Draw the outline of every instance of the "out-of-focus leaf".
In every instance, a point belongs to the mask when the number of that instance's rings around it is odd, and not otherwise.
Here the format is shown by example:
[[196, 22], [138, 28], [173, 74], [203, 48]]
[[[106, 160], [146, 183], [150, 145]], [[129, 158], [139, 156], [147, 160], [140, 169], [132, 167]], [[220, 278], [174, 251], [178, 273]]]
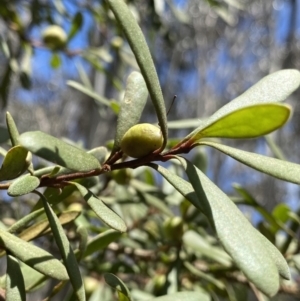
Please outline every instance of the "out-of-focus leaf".
[[[34, 224], [23, 231], [17, 236], [25, 241], [29, 241], [37, 237], [39, 237], [46, 234], [50, 232], [49, 224], [49, 220], [43, 220]], [[63, 212], [59, 215], [58, 219], [61, 225], [64, 225], [69, 223], [73, 221], [77, 218], [80, 213], [81, 212], [75, 211], [65, 211], [67, 212]]]
[[32, 52], [32, 48], [30, 44], [29, 43], [25, 43], [23, 48], [24, 52], [20, 66], [20, 75], [19, 75], [22, 86], [25, 89], [30, 89], [32, 85], [31, 76], [31, 64]]
[[61, 65], [61, 58], [59, 54], [55, 52], [54, 54], [53, 52], [51, 59], [50, 64], [53, 69], [56, 69], [60, 67]]
[[151, 206], [159, 210], [163, 213], [170, 217], [174, 216], [174, 215], [170, 208], [165, 204], [164, 200], [158, 198], [151, 194], [140, 192], [141, 196], [147, 204], [149, 206]]
[[224, 266], [228, 267], [232, 265], [232, 261], [229, 255], [222, 250], [221, 248], [214, 246], [210, 244], [202, 237], [199, 234], [192, 230], [188, 230], [188, 231], [184, 233], [183, 238], [184, 245], [189, 248], [192, 252], [198, 253], [214, 261], [219, 263]]
[[113, 288], [117, 290], [119, 298], [119, 301], [132, 301], [129, 289], [127, 287], [122, 280], [113, 274], [109, 273], [105, 273], [104, 276], [106, 283], [112, 287]]
[[149, 300], [150, 301], [201, 301], [210, 301], [211, 299], [210, 295], [200, 292], [178, 292], [172, 294], [159, 297]]
[[24, 147], [18, 145], [11, 148], [7, 153], [2, 163], [2, 165], [0, 171], [0, 181], [5, 180], [10, 180], [15, 178], [19, 176], [26, 170], [27, 166], [26, 159], [28, 152]]
[[198, 128], [194, 131], [194, 135], [190, 137], [191, 141], [195, 142], [202, 138], [209, 137], [236, 138], [253, 138], [267, 134], [277, 129], [286, 123], [290, 115], [291, 110], [289, 106], [276, 103], [268, 104], [257, 104], [239, 109], [224, 116], [212, 123], [207, 124]]
[[264, 137], [268, 145], [275, 157], [276, 158], [280, 160], [286, 160], [286, 159], [282, 151], [278, 145], [277, 145], [272, 137], [272, 134], [264, 136]]
[[232, 184], [232, 185], [237, 192], [242, 196], [245, 202], [245, 204], [254, 207], [265, 219], [265, 220], [269, 222], [271, 227], [274, 229], [278, 229], [275, 232], [282, 227], [279, 225], [278, 221], [264, 208], [261, 206], [260, 205], [248, 191], [240, 185], [236, 183]]
[[120, 231], [116, 231], [111, 229], [99, 234], [94, 237], [88, 242], [86, 250], [84, 254], [84, 257], [86, 257], [94, 253], [107, 247], [110, 243], [115, 241], [120, 237], [122, 236], [122, 233], [118, 232]]
[[108, 151], [106, 147], [101, 146], [96, 148], [95, 148], [88, 151], [88, 153], [92, 155], [98, 160], [101, 165], [103, 164], [105, 160], [108, 153]]
[[65, 233], [63, 228], [60, 223], [58, 218], [53, 211], [51, 207], [48, 203], [45, 197], [44, 197], [39, 193], [43, 201], [44, 208], [55, 240], [57, 245], [59, 249], [64, 263], [66, 268], [72, 285], [78, 299], [78, 301], [86, 301], [85, 292], [81, 275], [77, 261], [68, 239]]
[[7, 105], [7, 101], [9, 92], [11, 77], [12, 73], [12, 69], [10, 65], [8, 63], [5, 71], [2, 76], [2, 79], [0, 85], [0, 98], [2, 102], [2, 107], [4, 107]]
[[[283, 101], [292, 93], [299, 87], [300, 81], [300, 72], [297, 70], [291, 69], [287, 69], [276, 72], [265, 77], [241, 95], [227, 104], [221, 108], [206, 120], [206, 125], [212, 124], [218, 120], [231, 113], [240, 109], [257, 104], [267, 103], [274, 102], [279, 102]], [[190, 134], [183, 140], [188, 140], [198, 132], [198, 128]]]
[[1, 229], [0, 230], [0, 243], [5, 249], [9, 250], [11, 254], [15, 257], [19, 259], [34, 269], [47, 276], [61, 280], [68, 280], [69, 278], [66, 270], [64, 265], [60, 261], [55, 258], [49, 253], [44, 250], [33, 245]]
[[168, 127], [169, 129], [173, 129], [198, 128], [201, 124], [205, 122], [203, 119], [184, 119], [180, 120], [168, 121]]
[[210, 146], [224, 153], [246, 165], [264, 173], [268, 174], [274, 177], [296, 184], [300, 184], [300, 165], [293, 163], [253, 153], [241, 150], [234, 148], [218, 143], [210, 141], [201, 141], [198, 145], [205, 145]]
[[225, 286], [223, 282], [219, 280], [218, 280], [211, 274], [206, 273], [208, 272], [203, 272], [197, 269], [194, 265], [187, 261], [186, 260], [183, 264], [191, 273], [202, 279], [207, 281], [207, 282], [211, 283], [220, 289], [223, 290], [225, 289]]
[[144, 36], [136, 20], [127, 6], [127, 4], [122, 0], [109, 0], [107, 1], [117, 20], [121, 26], [124, 32], [136, 59], [146, 83], [153, 103], [155, 108], [164, 139], [162, 150], [166, 145], [168, 136], [166, 112], [163, 95], [161, 89], [155, 67], [148, 47]]
[[101, 220], [105, 223], [112, 228], [121, 232], [126, 232], [127, 228], [123, 220], [113, 211], [108, 207], [90, 191], [86, 188], [78, 183], [74, 182], [70, 183], [75, 186], [89, 205]]
[[78, 171], [84, 172], [96, 169], [100, 169], [101, 167], [98, 161], [95, 157], [76, 147], [61, 140], [42, 132], [36, 131], [34, 132], [26, 132], [20, 135], [19, 140], [21, 145], [33, 153], [49, 161], [60, 165], [73, 170]]
[[25, 175], [20, 177], [13, 182], [9, 187], [7, 191], [8, 195], [13, 196], [18, 196], [30, 193], [31, 192], [39, 186], [40, 182], [39, 178], [29, 175], [31, 174], [27, 174]]
[[68, 41], [70, 41], [78, 32], [81, 28], [83, 23], [83, 17], [81, 12], [77, 12], [74, 17], [72, 21], [71, 28], [68, 34]]
[[126, 85], [125, 95], [121, 104], [121, 109], [118, 116], [117, 125], [113, 149], [112, 154], [116, 151], [120, 149], [121, 141], [126, 131], [134, 125], [139, 122], [142, 112], [145, 106], [147, 100], [148, 92], [146, 84], [143, 77], [139, 72], [133, 71], [128, 77]]
[[13, 146], [15, 146], [19, 144], [19, 140], [18, 142], [19, 137], [19, 133], [15, 123], [10, 113], [8, 111], [6, 114], [6, 121], [7, 127], [9, 134], [12, 145]]
[[78, 261], [79, 262], [84, 255], [86, 251], [87, 247], [88, 237], [88, 233], [87, 228], [83, 226], [79, 226], [76, 231], [79, 236], [79, 245], [78, 247], [79, 253], [78, 257], [77, 255], [76, 257]]
[[13, 256], [8, 254], [7, 257], [7, 268], [6, 289], [6, 301], [26, 301], [26, 295], [24, 281], [23, 277], [18, 260], [16, 260]]
[[68, 82], [67, 80], [67, 85], [81, 92], [94, 99], [98, 104], [105, 105], [110, 107], [110, 101], [104, 97], [98, 94], [94, 91], [87, 87], [77, 82], [70, 80]]
[[4, 143], [5, 142], [10, 138], [8, 130], [2, 126], [0, 126], [0, 144]]

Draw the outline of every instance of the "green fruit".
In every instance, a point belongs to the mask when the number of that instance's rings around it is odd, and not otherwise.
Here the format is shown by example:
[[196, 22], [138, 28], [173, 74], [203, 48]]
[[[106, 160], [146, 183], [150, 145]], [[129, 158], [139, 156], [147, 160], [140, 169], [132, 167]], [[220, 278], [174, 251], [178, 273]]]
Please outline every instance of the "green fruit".
[[56, 50], [64, 48], [66, 44], [67, 40], [67, 35], [64, 30], [60, 27], [56, 25], [50, 25], [43, 31], [42, 36], [43, 41], [46, 46], [53, 50]]
[[132, 176], [132, 173], [130, 169], [121, 169], [119, 170], [115, 170], [111, 172], [112, 179], [113, 178], [116, 182], [116, 183], [120, 185], [124, 185], [128, 184]]
[[183, 221], [181, 217], [176, 216], [176, 217], [169, 218], [164, 222], [163, 227], [164, 232], [165, 236], [168, 240], [176, 241], [181, 240], [183, 233]]
[[140, 124], [135, 125], [128, 130], [124, 135], [121, 142], [121, 148], [124, 153], [131, 157], [136, 158], [140, 158], [145, 156], [160, 148], [163, 143], [163, 137], [160, 128], [148, 123]]

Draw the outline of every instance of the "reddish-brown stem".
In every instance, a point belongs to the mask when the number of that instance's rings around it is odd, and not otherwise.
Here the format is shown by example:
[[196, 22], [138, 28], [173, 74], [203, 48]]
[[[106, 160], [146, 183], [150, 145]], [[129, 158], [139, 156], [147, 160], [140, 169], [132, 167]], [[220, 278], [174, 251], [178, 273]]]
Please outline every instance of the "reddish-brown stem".
[[[92, 170], [87, 172], [76, 172], [51, 178], [46, 175], [42, 176], [39, 187], [63, 187], [69, 184], [68, 182], [76, 179], [97, 176], [104, 173], [114, 170], [125, 168], [136, 168], [140, 166], [144, 166], [154, 161], [159, 161], [164, 162], [172, 159], [175, 155], [183, 153], [187, 153], [196, 145], [194, 145], [188, 141], [177, 145], [173, 148], [169, 150], [164, 153], [158, 153], [154, 152], [144, 157], [124, 162], [119, 163], [115, 163], [121, 158], [123, 154], [121, 151], [117, 152], [105, 162], [101, 169]], [[7, 190], [11, 183], [0, 184], [0, 190]]]

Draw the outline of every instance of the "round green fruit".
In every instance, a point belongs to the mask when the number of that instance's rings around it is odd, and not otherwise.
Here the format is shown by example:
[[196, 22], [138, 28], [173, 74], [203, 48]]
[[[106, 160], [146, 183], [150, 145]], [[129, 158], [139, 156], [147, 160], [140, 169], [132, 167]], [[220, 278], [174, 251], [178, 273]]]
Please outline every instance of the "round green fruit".
[[67, 35], [64, 30], [60, 27], [56, 25], [50, 25], [43, 31], [42, 36], [43, 41], [46, 46], [53, 50], [61, 49], [65, 47], [67, 40]]
[[163, 137], [160, 128], [151, 124], [145, 123], [143, 124], [139, 124], [135, 125], [128, 130], [124, 135], [121, 142], [121, 148], [124, 153], [131, 157], [136, 158], [140, 158], [145, 156], [160, 148], [163, 143]]

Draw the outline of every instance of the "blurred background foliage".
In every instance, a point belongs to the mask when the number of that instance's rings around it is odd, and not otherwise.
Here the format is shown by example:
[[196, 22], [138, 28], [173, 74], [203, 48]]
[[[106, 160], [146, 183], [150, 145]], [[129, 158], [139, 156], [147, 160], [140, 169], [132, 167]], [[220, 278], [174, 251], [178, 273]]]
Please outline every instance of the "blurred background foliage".
[[[0, 5], [0, 94], [1, 108], [0, 121], [5, 124], [5, 111], [9, 111], [16, 121], [19, 131], [40, 130], [55, 136], [69, 139], [88, 149], [108, 143], [114, 136], [117, 104], [123, 96], [126, 78], [131, 71], [137, 69], [135, 59], [123, 35], [105, 1], [83, 0], [1, 0]], [[210, 115], [223, 105], [243, 92], [265, 75], [278, 70], [288, 68], [300, 69], [300, 11], [299, 0], [276, 0], [272, 1], [254, 0], [153, 0], [149, 1], [131, 0], [129, 4], [143, 31], [156, 65], [167, 108], [176, 94], [177, 98], [168, 116], [171, 137], [182, 137], [198, 124], [194, 121]], [[101, 191], [105, 201], [123, 216], [129, 228], [129, 234], [100, 251], [84, 262], [88, 284], [95, 283], [103, 296], [103, 300], [112, 300], [112, 292], [103, 282], [102, 275], [104, 271], [120, 273], [132, 289], [144, 288], [151, 295], [161, 295], [177, 290], [178, 286], [203, 288], [210, 292], [214, 299], [247, 300], [237, 294], [250, 294], [242, 289], [245, 279], [240, 279], [233, 273], [220, 283], [225, 274], [218, 265], [214, 271], [215, 260], [220, 260], [219, 253], [205, 253], [205, 246], [201, 245], [200, 256], [187, 253], [191, 260], [197, 263], [197, 272], [193, 264], [184, 268], [186, 272], [178, 283], [176, 261], [181, 244], [180, 233], [187, 224], [208, 238], [211, 245], [217, 245], [216, 238], [203, 231], [207, 226], [207, 221], [167, 184], [155, 178], [151, 172], [141, 169], [123, 172], [122, 176], [114, 174], [93, 186], [96, 191]], [[264, 207], [284, 224], [289, 220], [289, 213], [298, 211], [300, 191], [298, 185], [285, 183], [254, 171], [213, 150], [196, 149], [188, 156], [223, 190], [238, 202], [252, 204], [244, 210], [251, 220], [273, 240], [279, 229], [270, 229], [260, 206]], [[294, 107], [294, 116], [288, 125], [269, 137], [248, 141], [227, 141], [230, 145], [254, 152], [287, 159], [293, 162], [299, 162], [300, 107], [297, 102], [299, 95], [298, 90], [288, 101]], [[35, 202], [34, 198], [25, 200], [21, 206], [18, 202], [10, 203], [6, 195], [2, 194], [0, 205], [1, 221], [6, 224], [28, 212]], [[57, 50], [52, 50], [45, 46], [42, 40], [42, 31], [52, 23], [62, 27], [68, 35], [67, 47]], [[81, 218], [94, 234], [102, 231], [101, 226], [89, 223], [93, 220], [93, 214], [86, 210]], [[60, 206], [64, 210], [70, 206], [82, 206], [77, 193], [69, 195]], [[154, 112], [150, 102], [141, 120], [156, 123]], [[296, 267], [295, 285], [287, 292], [291, 295], [299, 295], [299, 261]], [[169, 217], [175, 223], [177, 241], [168, 230]], [[55, 248], [49, 238], [40, 242], [47, 249]], [[77, 237], [72, 223], [68, 233], [70, 239]], [[292, 254], [299, 252], [299, 242], [296, 238]], [[174, 213], [184, 220], [185, 225], [174, 220]], [[106, 100], [113, 100], [115, 104], [112, 108], [106, 105]], [[224, 261], [220, 264], [226, 267], [228, 258], [222, 253]], [[258, 204], [249, 201], [247, 190]], [[205, 274], [206, 270], [213, 271], [212, 279]], [[141, 273], [138, 278], [130, 275], [137, 272]], [[136, 291], [138, 298], [142, 298], [141, 292]], [[300, 217], [295, 215], [294, 225]], [[40, 295], [40, 290], [31, 300]], [[183, 119], [187, 121], [183, 123], [176, 122]], [[136, 210], [131, 210], [133, 203]], [[293, 297], [282, 297], [287, 300]]]

